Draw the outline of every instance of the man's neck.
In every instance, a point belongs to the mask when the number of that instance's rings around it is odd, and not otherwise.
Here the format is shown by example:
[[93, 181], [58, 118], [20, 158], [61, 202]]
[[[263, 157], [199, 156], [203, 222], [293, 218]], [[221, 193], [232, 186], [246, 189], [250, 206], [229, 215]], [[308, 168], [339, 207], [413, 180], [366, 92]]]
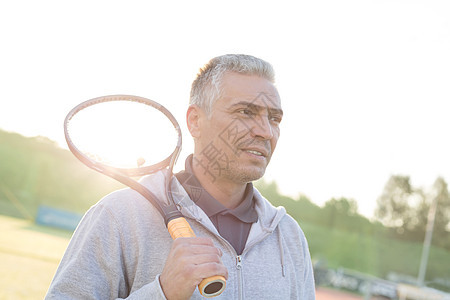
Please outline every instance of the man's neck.
[[194, 162], [192, 167], [194, 174], [204, 189], [212, 196], [223, 205], [229, 209], [232, 209], [236, 207], [241, 203], [244, 198], [246, 188], [247, 184], [243, 183], [238, 183], [227, 180], [214, 179], [209, 175], [204, 172], [199, 165]]

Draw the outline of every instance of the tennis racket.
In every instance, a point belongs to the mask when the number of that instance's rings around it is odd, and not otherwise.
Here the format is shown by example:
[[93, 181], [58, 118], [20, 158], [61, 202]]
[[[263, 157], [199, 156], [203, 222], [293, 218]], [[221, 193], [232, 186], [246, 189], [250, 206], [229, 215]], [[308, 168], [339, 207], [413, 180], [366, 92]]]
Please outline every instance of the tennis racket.
[[[181, 150], [182, 142], [182, 134], [178, 123], [172, 114], [165, 108], [156, 102], [142, 97], [127, 95], [114, 95], [95, 98], [84, 102], [73, 108], [66, 117], [64, 123], [64, 132], [66, 141], [71, 152], [85, 165], [116, 180], [140, 193], [161, 213], [170, 234], [173, 239], [180, 237], [194, 237], [195, 235], [188, 223], [176, 206], [171, 193], [171, 185], [173, 174], [173, 168]], [[148, 189], [133, 178], [153, 173], [164, 169], [168, 174], [165, 184], [166, 196], [169, 202], [162, 202]], [[225, 289], [226, 281], [223, 276], [214, 276], [204, 279], [198, 286], [200, 293], [205, 297], [213, 297], [219, 295]]]

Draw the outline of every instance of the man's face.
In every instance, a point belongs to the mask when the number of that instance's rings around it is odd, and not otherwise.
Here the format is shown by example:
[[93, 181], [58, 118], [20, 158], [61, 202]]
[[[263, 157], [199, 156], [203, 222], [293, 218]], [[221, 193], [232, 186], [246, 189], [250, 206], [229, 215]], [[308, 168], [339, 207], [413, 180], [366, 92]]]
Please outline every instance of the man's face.
[[266, 79], [256, 76], [243, 75], [236, 73], [225, 73], [222, 83], [222, 97], [214, 103], [210, 117], [203, 116], [199, 126], [200, 133], [196, 141], [196, 160], [193, 164], [199, 164], [201, 170], [210, 176], [212, 180], [226, 180], [238, 183], [246, 183], [262, 177], [274, 151], [280, 134], [279, 126], [283, 114], [278, 93], [273, 84]]

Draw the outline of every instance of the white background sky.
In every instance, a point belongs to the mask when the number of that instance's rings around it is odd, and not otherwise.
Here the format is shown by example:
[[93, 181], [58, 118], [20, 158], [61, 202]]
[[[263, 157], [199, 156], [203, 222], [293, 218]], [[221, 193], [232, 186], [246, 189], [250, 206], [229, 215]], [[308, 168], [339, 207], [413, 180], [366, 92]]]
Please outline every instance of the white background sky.
[[51, 1], [18, 0], [0, 2], [0, 128], [29, 136], [44, 135], [63, 145], [63, 119], [70, 109], [81, 101], [108, 94], [134, 94], [160, 102], [176, 116], [184, 131], [184, 153], [177, 166], [183, 166], [183, 159], [193, 148], [184, 123], [190, 85], [199, 68], [212, 57], [227, 53], [245, 53], [261, 57], [274, 65], [285, 114], [280, 141], [266, 176], [268, 180], [276, 179], [282, 193], [293, 196], [303, 193], [317, 204], [342, 196], [357, 200], [360, 213], [371, 216], [378, 197], [391, 174], [410, 175], [413, 186], [429, 187], [439, 175], [450, 181], [450, 1], [356, 0], [272, 1]]

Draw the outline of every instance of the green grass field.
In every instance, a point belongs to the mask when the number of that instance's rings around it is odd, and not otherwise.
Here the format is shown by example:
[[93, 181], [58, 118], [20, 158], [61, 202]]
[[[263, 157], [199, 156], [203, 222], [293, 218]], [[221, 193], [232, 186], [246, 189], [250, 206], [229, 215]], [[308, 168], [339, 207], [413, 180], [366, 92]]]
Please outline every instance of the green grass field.
[[[72, 232], [37, 225], [31, 221], [0, 215], [0, 299], [42, 299], [45, 295], [59, 263], [69, 242]], [[421, 245], [417, 244], [358, 234], [329, 229], [306, 223], [301, 224], [308, 238], [311, 254], [315, 259], [326, 258], [329, 268], [336, 268], [342, 267], [383, 278], [389, 270], [414, 276], [417, 272], [421, 251]], [[432, 247], [428, 267], [429, 278], [440, 277], [448, 280], [450, 267], [450, 252], [442, 249]]]
[[36, 225], [33, 222], [0, 215], [0, 293], [0, 299], [43, 299], [61, 258], [67, 246], [70, 239], [71, 233], [66, 231], [58, 230]]
[[[49, 286], [61, 258], [69, 242], [72, 233], [67, 231], [58, 230], [46, 227], [36, 225], [31, 221], [0, 215], [0, 279], [0, 300], [21, 299], [43, 299]], [[348, 299], [350, 294], [329, 290], [318, 290], [317, 300], [338, 299]], [[353, 299], [360, 299], [353, 295]]]

